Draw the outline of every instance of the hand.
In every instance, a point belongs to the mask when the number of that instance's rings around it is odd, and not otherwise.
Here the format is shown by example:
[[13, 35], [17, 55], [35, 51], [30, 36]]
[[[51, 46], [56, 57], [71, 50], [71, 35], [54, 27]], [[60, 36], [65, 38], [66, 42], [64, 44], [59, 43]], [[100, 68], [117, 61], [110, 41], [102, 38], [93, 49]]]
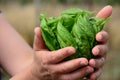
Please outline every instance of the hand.
[[[105, 57], [108, 50], [108, 45], [107, 47], [108, 41], [108, 36], [107, 32], [103, 31], [102, 31], [98, 33], [97, 32], [96, 39], [97, 41], [101, 43], [101, 44], [95, 46], [92, 50], [93, 55], [96, 56], [96, 59], [92, 59], [89, 61], [89, 65], [95, 68], [95, 69], [94, 73], [91, 74], [89, 78], [89, 80], [93, 80], [97, 79], [100, 75], [101, 73], [101, 69], [104, 64], [105, 60]], [[112, 7], [111, 6], [107, 6], [105, 7], [98, 13], [96, 17], [105, 18], [109, 17], [112, 13]]]
[[32, 71], [32, 74], [36, 76], [36, 77], [41, 79], [42, 80], [50, 80], [48, 79], [53, 80], [75, 80], [80, 79], [93, 72], [93, 68], [89, 66], [82, 68], [84, 66], [88, 65], [88, 63], [87, 59], [83, 58], [80, 58], [67, 61], [63, 62], [61, 61], [65, 58], [75, 53], [75, 49], [72, 47], [68, 47], [55, 51], [49, 52], [51, 51], [36, 51], [34, 57], [35, 55], [34, 59]]
[[[97, 69], [95, 70], [94, 73], [91, 74], [89, 78], [90, 80], [94, 80], [98, 78], [100, 76], [101, 70], [102, 67], [105, 61], [104, 62], [106, 54], [108, 47], [107, 46], [108, 34], [104, 31], [99, 32], [96, 36], [96, 40], [99, 42], [100, 42], [102, 43], [94, 47], [92, 51], [93, 52], [93, 56], [94, 54], [97, 58], [96, 59], [92, 59], [89, 61], [89, 65], [95, 68]], [[46, 48], [44, 44], [44, 42], [41, 35], [38, 35], [42, 33], [40, 33], [40, 29], [38, 27], [37, 29], [36, 27], [35, 32], [37, 36], [34, 36], [37, 38], [35, 39], [39, 38], [39, 40], [35, 40], [37, 41], [33, 42], [37, 45], [33, 47], [37, 48], [35, 49], [38, 50], [46, 49]], [[109, 17], [111, 15], [112, 11], [112, 10], [111, 6], [107, 6], [105, 7], [98, 13], [96, 17], [105, 18]]]
[[40, 41], [43, 41], [41, 36], [40, 33], [40, 28], [36, 28], [35, 31], [34, 49], [35, 50], [34, 59], [34, 61], [32, 65], [32, 74], [34, 75], [41, 80], [50, 80], [48, 79], [53, 80], [75, 80], [80, 79], [93, 72], [93, 68], [89, 66], [87, 66], [88, 64], [88, 60], [85, 58], [79, 58], [67, 61], [62, 62], [63, 59], [75, 53], [75, 49], [72, 47], [68, 47], [54, 51], [51, 51], [51, 52], [47, 50], [46, 49], [44, 45], [44, 42], [41, 43]]

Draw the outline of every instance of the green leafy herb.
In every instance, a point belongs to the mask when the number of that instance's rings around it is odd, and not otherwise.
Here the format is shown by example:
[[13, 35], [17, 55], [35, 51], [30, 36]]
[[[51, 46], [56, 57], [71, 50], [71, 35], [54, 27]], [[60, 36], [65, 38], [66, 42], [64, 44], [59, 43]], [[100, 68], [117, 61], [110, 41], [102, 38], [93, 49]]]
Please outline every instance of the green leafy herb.
[[97, 45], [97, 41], [95, 39], [96, 34], [103, 29], [104, 24], [106, 23], [107, 19], [92, 17], [89, 16], [93, 13], [85, 10], [78, 9], [72, 8], [74, 9], [69, 9], [63, 12], [62, 13], [59, 17], [56, 18], [52, 17], [51, 17], [48, 19], [47, 20], [45, 14], [41, 14], [40, 17], [40, 22], [41, 20], [40, 26], [43, 38], [45, 42], [45, 43], [49, 50], [57, 50], [61, 48], [67, 47], [68, 46], [72, 46], [76, 49], [76, 53], [74, 55], [70, 56], [65, 59], [66, 60], [72, 59], [80, 57], [84, 57], [88, 59], [93, 58], [92, 51], [91, 51], [94, 46]]

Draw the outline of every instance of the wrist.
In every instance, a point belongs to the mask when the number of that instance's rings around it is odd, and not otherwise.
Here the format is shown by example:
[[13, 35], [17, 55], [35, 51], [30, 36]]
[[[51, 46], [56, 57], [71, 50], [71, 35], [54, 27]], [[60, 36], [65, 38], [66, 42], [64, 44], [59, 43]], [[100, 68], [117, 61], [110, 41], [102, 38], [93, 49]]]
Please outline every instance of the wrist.
[[[37, 77], [32, 73], [32, 65], [30, 65], [30, 67], [27, 73], [26, 73], [26, 75], [29, 74], [29, 76], [28, 77], [30, 77], [30, 79], [29, 80], [41, 80], [40, 77], [39, 78]], [[31, 77], [30, 76], [31, 76]], [[28, 79], [27, 79], [28, 80]]]
[[[11, 72], [9, 72], [9, 73], [11, 76], [14, 76], [17, 75], [17, 74], [22, 72], [22, 73], [25, 73], [28, 72], [26, 69], [28, 68], [29, 65], [31, 65], [33, 61], [33, 57], [32, 54], [28, 55], [28, 56], [22, 59], [21, 59], [21, 62], [18, 63], [21, 63], [21, 64], [18, 64], [18, 66], [17, 67], [15, 67], [14, 68], [12, 67]], [[17, 65], [18, 62], [16, 61], [14, 65], [16, 64]], [[22, 65], [21, 64], [22, 64]], [[25, 70], [25, 71], [24, 70]], [[25, 71], [26, 71], [26, 72]]]
[[31, 69], [32, 71], [31, 67], [27, 67], [27, 68], [14, 76], [9, 80], [41, 80], [39, 79], [32, 74]]

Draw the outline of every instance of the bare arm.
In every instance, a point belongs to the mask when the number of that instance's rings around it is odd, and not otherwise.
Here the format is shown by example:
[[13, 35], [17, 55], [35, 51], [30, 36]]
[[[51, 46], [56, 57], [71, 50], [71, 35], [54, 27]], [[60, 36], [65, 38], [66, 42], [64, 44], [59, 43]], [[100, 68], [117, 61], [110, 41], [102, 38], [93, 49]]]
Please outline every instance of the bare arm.
[[27, 68], [14, 76], [9, 80], [40, 80], [42, 79], [38, 79], [33, 75], [32, 75], [30, 67], [27, 67]]
[[0, 64], [10, 75], [14, 75], [20, 71], [24, 68], [30, 63], [31, 63], [33, 50], [32, 49], [22, 38], [12, 27], [5, 19], [3, 15], [2, 14], [1, 12], [0, 14]]

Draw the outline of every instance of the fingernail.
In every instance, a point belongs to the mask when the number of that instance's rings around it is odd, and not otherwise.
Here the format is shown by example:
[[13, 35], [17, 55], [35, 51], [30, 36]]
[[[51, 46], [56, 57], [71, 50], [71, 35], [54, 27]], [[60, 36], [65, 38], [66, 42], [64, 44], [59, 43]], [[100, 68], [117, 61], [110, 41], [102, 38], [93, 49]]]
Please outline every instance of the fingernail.
[[92, 67], [91, 69], [90, 66], [87, 70], [88, 73], [90, 73], [94, 71]]
[[69, 49], [68, 50], [69, 55], [70, 54], [74, 54], [75, 53], [75, 49], [73, 48], [74, 49], [71, 48]]
[[88, 63], [81, 61], [80, 60], [80, 65], [83, 65], [84, 66], [88, 64]]

